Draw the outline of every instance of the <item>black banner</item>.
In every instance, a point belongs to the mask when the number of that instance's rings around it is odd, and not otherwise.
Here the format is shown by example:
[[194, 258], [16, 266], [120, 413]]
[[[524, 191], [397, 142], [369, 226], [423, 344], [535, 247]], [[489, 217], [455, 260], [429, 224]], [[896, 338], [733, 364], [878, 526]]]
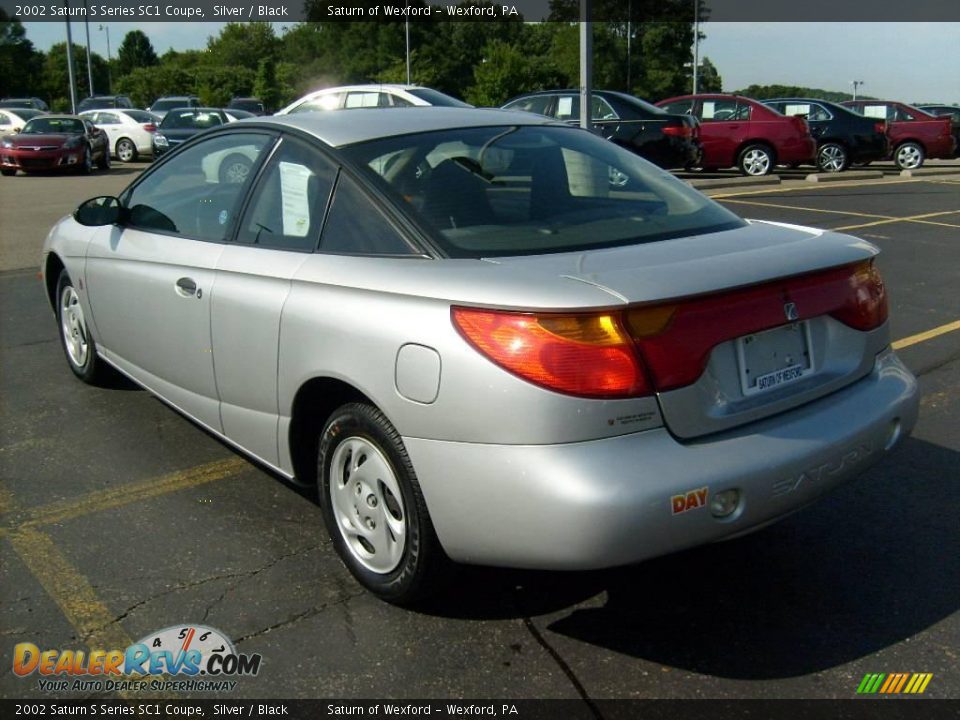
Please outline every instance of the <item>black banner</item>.
[[[583, 19], [600, 22], [693, 22], [695, 0], [589, 0], [587, 15], [582, 17], [581, 0], [471, 0], [440, 3], [421, 0], [159, 0], [0, 0], [0, 10], [25, 22], [54, 22], [92, 20], [98, 22], [181, 22], [242, 21], [394, 22], [499, 21], [508, 20], [569, 22]], [[701, 22], [940, 22], [960, 21], [960, 2], [952, 0], [756, 0], [700, 0], [699, 15]]]
[[191, 718], [268, 717], [313, 720], [320, 718], [430, 718], [434, 720], [462, 720], [466, 718], [498, 718], [506, 720], [794, 720], [947, 720], [960, 717], [960, 701], [916, 698], [880, 698], [873, 697], [841, 701], [821, 700], [613, 700], [591, 701], [555, 700], [362, 700], [336, 699], [298, 700], [66, 700], [52, 699], [17, 701], [0, 699], [0, 716], [7, 719], [59, 716], [163, 718]]

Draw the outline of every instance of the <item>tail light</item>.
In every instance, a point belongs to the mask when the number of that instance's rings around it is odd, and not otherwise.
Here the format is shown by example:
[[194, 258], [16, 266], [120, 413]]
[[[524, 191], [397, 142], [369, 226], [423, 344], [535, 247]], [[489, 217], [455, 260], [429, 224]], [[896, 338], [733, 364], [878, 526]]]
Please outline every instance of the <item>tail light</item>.
[[802, 135], [810, 135], [810, 130], [809, 125], [806, 119], [800, 116], [795, 115], [790, 117], [790, 119], [794, 125], [799, 130]]
[[879, 121], [874, 124], [874, 132], [882, 134], [886, 134], [887, 129], [887, 125], [885, 121]]
[[153, 123], [146, 123], [142, 125], [142, 126], [144, 130], [150, 132], [154, 132], [157, 130], [157, 126]]
[[615, 314], [542, 314], [494, 311], [465, 308], [452, 308], [453, 323], [469, 343], [499, 366], [537, 385], [566, 394], [596, 398], [627, 397], [652, 394], [642, 373], [629, 336], [624, 330]]
[[685, 124], [681, 124], [677, 125], [666, 125], [662, 127], [662, 134], [672, 137], [690, 138], [694, 136], [694, 128]]
[[888, 317], [887, 300], [883, 282], [873, 260], [697, 298], [631, 307], [623, 311], [575, 314], [509, 312], [454, 307], [451, 314], [455, 326], [471, 345], [501, 367], [533, 383], [561, 393], [591, 398], [619, 398], [646, 395], [691, 385], [702, 375], [714, 347], [723, 342], [786, 324], [785, 304], [792, 301], [801, 321], [826, 314], [857, 330], [868, 331], [881, 326]]

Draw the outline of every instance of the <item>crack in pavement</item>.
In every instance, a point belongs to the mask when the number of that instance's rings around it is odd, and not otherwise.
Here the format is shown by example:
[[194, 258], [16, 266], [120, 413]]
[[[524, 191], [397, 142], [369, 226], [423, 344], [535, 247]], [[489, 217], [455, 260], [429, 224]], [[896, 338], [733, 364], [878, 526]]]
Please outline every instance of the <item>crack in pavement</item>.
[[[253, 638], [261, 636], [277, 629], [295, 624], [299, 622], [316, 616], [336, 606], [342, 606], [346, 608], [348, 603], [353, 599], [366, 594], [366, 590], [361, 590], [336, 600], [325, 603], [321, 605], [312, 607], [285, 620], [240, 637], [234, 641], [234, 645], [238, 645], [243, 642]], [[356, 639], [353, 637], [355, 643]]]

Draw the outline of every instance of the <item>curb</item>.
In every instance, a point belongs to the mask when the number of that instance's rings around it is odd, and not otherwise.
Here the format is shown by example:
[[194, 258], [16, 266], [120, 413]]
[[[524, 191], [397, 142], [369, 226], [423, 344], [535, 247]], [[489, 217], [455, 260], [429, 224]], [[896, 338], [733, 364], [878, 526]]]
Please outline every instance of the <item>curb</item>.
[[909, 178], [916, 177], [960, 174], [960, 166], [954, 167], [937, 167], [921, 168], [910, 170], [906, 169], [899, 172], [900, 177]]
[[701, 189], [713, 189], [733, 187], [753, 186], [777, 185], [781, 184], [781, 179], [779, 175], [768, 175], [760, 177], [738, 177], [722, 178], [700, 179], [690, 179], [685, 181], [694, 188]]
[[879, 171], [847, 171], [835, 173], [815, 173], [809, 174], [804, 178], [808, 182], [816, 183], [829, 182], [834, 182], [854, 180], [881, 179], [884, 177], [884, 172]]

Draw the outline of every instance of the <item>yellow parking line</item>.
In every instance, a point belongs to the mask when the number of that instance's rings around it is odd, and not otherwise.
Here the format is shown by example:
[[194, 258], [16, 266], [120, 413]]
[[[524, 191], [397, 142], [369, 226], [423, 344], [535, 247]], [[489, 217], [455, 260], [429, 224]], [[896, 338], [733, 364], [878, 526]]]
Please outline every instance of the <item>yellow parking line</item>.
[[833, 231], [844, 231], [900, 222], [912, 222], [924, 220], [930, 218], [960, 213], [960, 209], [959, 210], [944, 211], [912, 216], [891, 218], [862, 224], [843, 226], [830, 229]]
[[234, 457], [205, 464], [188, 470], [176, 472], [163, 476], [90, 493], [78, 499], [68, 499], [28, 511], [23, 526], [33, 526], [59, 522], [92, 513], [123, 506], [128, 504], [234, 476], [250, 464], [238, 457]]
[[947, 333], [960, 330], [960, 319], [921, 333], [916, 334], [896, 341], [891, 344], [894, 349], [901, 349], [918, 343], [923, 342]]
[[16, 552], [55, 603], [78, 634], [78, 639], [93, 649], [124, 649], [133, 642], [125, 631], [114, 621], [114, 617], [100, 600], [87, 580], [65, 557], [46, 533], [31, 527], [22, 527], [10, 534], [9, 538]]
[[811, 208], [783, 204], [779, 204], [745, 200], [729, 199], [721, 199], [722, 202], [748, 205], [753, 206], [804, 211], [809, 212], [847, 215], [868, 218], [892, 219], [893, 216], [878, 214], [871, 214], [852, 211]]

